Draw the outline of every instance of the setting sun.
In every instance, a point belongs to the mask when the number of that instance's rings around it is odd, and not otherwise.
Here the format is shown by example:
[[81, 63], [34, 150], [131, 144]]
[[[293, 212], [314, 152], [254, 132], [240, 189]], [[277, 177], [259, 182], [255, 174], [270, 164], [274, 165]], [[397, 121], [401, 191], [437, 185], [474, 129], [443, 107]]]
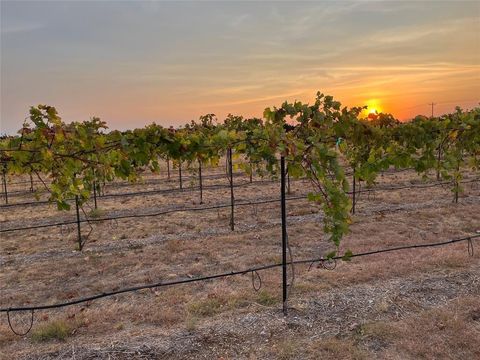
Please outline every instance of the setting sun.
[[364, 115], [368, 117], [372, 115], [378, 114], [378, 113], [382, 112], [382, 108], [378, 99], [371, 99], [365, 102], [367, 107], [364, 111]]

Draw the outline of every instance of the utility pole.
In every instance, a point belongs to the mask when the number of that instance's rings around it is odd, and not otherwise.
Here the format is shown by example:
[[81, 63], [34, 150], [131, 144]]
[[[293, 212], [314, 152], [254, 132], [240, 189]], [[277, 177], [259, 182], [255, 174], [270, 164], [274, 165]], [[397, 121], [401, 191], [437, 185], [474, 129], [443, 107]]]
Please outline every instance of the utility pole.
[[436, 103], [432, 103], [434, 102], [428, 104], [431, 105], [431, 116], [433, 119], [434, 113], [434, 105], [436, 105]]

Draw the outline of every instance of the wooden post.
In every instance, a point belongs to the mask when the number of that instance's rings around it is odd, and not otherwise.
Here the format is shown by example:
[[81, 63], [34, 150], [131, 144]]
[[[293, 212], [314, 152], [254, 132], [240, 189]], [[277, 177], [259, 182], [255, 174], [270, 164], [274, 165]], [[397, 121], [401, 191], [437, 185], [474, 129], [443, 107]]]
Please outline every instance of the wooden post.
[[250, 162], [250, 173], [249, 178], [251, 184], [253, 181], [253, 165], [251, 161]]
[[180, 160], [179, 163], [179, 180], [180, 190], [183, 190], [182, 173], [182, 164]]
[[169, 180], [171, 179], [170, 174], [170, 164], [169, 157], [167, 157], [167, 179]]
[[30, 192], [34, 192], [34, 188], [33, 177], [31, 173], [29, 174], [30, 180]]

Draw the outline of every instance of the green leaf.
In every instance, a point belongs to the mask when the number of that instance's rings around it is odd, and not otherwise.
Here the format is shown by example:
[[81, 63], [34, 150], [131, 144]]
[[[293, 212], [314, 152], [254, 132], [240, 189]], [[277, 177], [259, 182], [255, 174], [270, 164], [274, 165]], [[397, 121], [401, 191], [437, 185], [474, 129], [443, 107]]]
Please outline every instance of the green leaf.
[[342, 257], [342, 260], [345, 261], [350, 261], [353, 255], [353, 252], [351, 250], [347, 250]]

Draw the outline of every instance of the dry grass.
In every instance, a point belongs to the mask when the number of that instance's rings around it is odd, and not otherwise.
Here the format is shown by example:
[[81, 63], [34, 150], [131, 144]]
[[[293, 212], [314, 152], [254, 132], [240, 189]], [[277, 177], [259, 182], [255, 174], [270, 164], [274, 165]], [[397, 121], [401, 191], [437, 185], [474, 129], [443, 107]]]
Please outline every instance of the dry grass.
[[[474, 295], [480, 296], [475, 288], [465, 289], [464, 283], [476, 283], [460, 276], [480, 270], [479, 256], [467, 257], [465, 244], [457, 244], [450, 247], [391, 253], [356, 259], [349, 263], [339, 263], [333, 272], [297, 265], [295, 286], [290, 297], [293, 314], [284, 320], [280, 313], [280, 273], [277, 269], [261, 272], [263, 287], [259, 292], [252, 291], [251, 274], [198, 284], [141, 291], [63, 310], [41, 312], [37, 315], [50, 317], [34, 324], [34, 331], [43, 341], [13, 337], [4, 321], [0, 323], [0, 353], [31, 357], [35, 354], [62, 353], [68, 359], [71, 344], [82, 347], [84, 356], [109, 358], [109, 352], [96, 353], [95, 348], [110, 349], [113, 342], [118, 341], [112, 349], [138, 348], [142, 355], [143, 345], [151, 349], [143, 357], [156, 358], [165, 351], [165, 341], [172, 347], [185, 343], [192, 348], [174, 351], [174, 358], [212, 357], [217, 358], [327, 358], [357, 359], [376, 358], [408, 359], [413, 358], [478, 358], [478, 345], [472, 336], [478, 336], [478, 309]], [[179, 213], [156, 217], [119, 221], [117, 226], [109, 222], [97, 223], [83, 253], [74, 252], [75, 238], [74, 226], [62, 234], [59, 230], [2, 234], [1, 243], [0, 302], [6, 305], [51, 303], [137, 284], [231, 271], [280, 261], [279, 205], [274, 203], [236, 208], [236, 231], [232, 233], [228, 227], [228, 209], [198, 213]], [[415, 243], [431, 242], [452, 238], [480, 230], [480, 206], [478, 189], [467, 187], [467, 193], [478, 198], [466, 198], [458, 205], [451, 204], [448, 191], [436, 187], [420, 191], [382, 192], [372, 196], [362, 195], [351, 231], [342, 244], [342, 250], [351, 249], [356, 252]], [[289, 240], [296, 259], [322, 256], [332, 247], [324, 239], [317, 206], [293, 200], [289, 205]], [[102, 216], [117, 211], [139, 213], [153, 207], [190, 205], [197, 201], [197, 192], [185, 192], [172, 195], [161, 194], [129, 199], [99, 199]], [[2, 213], [0, 219], [14, 226], [41, 221], [57, 221], [73, 214], [60, 215], [53, 208], [41, 207]], [[235, 191], [238, 200], [278, 196], [278, 183], [239, 187]], [[443, 288], [413, 287], [411, 298], [397, 291], [428, 275], [438, 280], [458, 276], [462, 279]], [[204, 191], [206, 205], [221, 202], [228, 203], [228, 189]], [[381, 180], [382, 184], [409, 183], [416, 175], [406, 172], [395, 176], [385, 175]], [[306, 192], [309, 185], [295, 182], [291, 184], [296, 193]], [[154, 185], [140, 185], [115, 191], [148, 190]], [[311, 303], [314, 298], [323, 303], [321, 309]], [[220, 183], [226, 179], [207, 180], [206, 184]], [[173, 183], [157, 183], [155, 187], [169, 187]], [[250, 318], [261, 319], [251, 325]], [[204, 344], [199, 351], [195, 344]], [[195, 338], [182, 336], [186, 332]]]
[[480, 304], [477, 298], [467, 297], [453, 301], [449, 306], [427, 310], [418, 315], [408, 317], [398, 322], [371, 322], [362, 326], [360, 336], [362, 341], [367, 344], [381, 344], [381, 354], [386, 358], [420, 359], [475, 359], [480, 357], [480, 327], [477, 315], [480, 311]]
[[312, 341], [308, 349], [312, 359], [318, 358], [327, 359], [363, 360], [371, 358], [367, 351], [363, 349], [353, 341], [349, 339], [342, 339], [331, 337], [332, 338], [323, 339], [316, 341]]

